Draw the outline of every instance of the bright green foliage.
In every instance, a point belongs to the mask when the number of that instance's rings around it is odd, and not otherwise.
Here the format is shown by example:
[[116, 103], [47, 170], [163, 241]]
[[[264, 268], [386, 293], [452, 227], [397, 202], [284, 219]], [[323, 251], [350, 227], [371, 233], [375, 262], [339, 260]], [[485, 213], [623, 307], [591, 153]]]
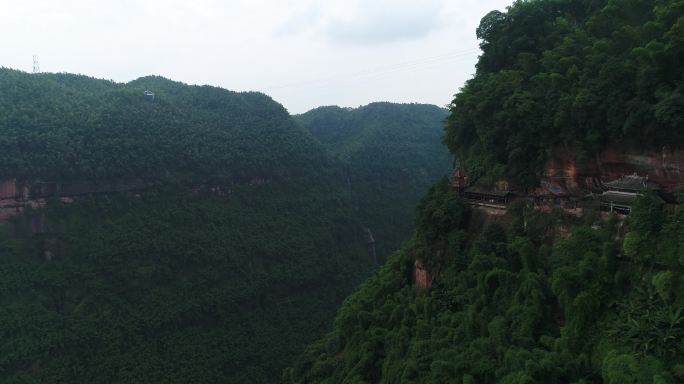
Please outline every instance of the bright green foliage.
[[655, 274], [652, 279], [652, 283], [658, 294], [659, 294], [660, 298], [667, 301], [671, 297], [674, 279], [674, 277], [671, 271], [663, 271]]
[[677, 147], [684, 145], [684, 65], [684, 3], [680, 0], [518, 0], [505, 12], [493, 11], [483, 18], [477, 32], [483, 52], [477, 65], [477, 74], [461, 90], [452, 102], [445, 140], [451, 150], [458, 154], [472, 177], [491, 181], [501, 177], [508, 177], [524, 187], [536, 184], [548, 155], [553, 148], [570, 147], [577, 152], [580, 164], [607, 144], [640, 148], [668, 145]]
[[[651, 196], [644, 197], [627, 224], [652, 252], [652, 258], [628, 257], [621, 252], [619, 229], [611, 219], [597, 228], [581, 224], [570, 218], [556, 220], [553, 225], [573, 228], [570, 236], [559, 238], [551, 232], [541, 235], [535, 229], [549, 216], [523, 208], [515, 214], [528, 223], [527, 229], [512, 231], [515, 227], [481, 221], [478, 214], [466, 208], [444, 182], [434, 187], [422, 203], [415, 236], [376, 274], [347, 299], [338, 313], [333, 332], [311, 346], [284, 375], [286, 382], [298, 383], [681, 383], [684, 360], [684, 283], [681, 278], [684, 265], [663, 251], [678, 246], [678, 238], [684, 234], [684, 224], [678, 219], [684, 210], [668, 215], [661, 211], [662, 225], [646, 234], [636, 230], [650, 227], [643, 219], [651, 216], [642, 210], [652, 206]], [[415, 259], [426, 261], [435, 276], [433, 287], [418, 293], [410, 280]], [[466, 240], [455, 244], [448, 241], [453, 233], [467, 233]], [[450, 222], [446, 225], [441, 212], [449, 212]]]
[[447, 114], [446, 110], [432, 105], [412, 104], [374, 103], [355, 109], [348, 109], [336, 107], [321, 107], [297, 116], [297, 120], [319, 140], [345, 167], [345, 180], [354, 198], [360, 219], [373, 232], [379, 257], [381, 261], [392, 252], [410, 235], [415, 211], [415, 205], [434, 181], [448, 174], [452, 165], [448, 151], [441, 143], [444, 120]]

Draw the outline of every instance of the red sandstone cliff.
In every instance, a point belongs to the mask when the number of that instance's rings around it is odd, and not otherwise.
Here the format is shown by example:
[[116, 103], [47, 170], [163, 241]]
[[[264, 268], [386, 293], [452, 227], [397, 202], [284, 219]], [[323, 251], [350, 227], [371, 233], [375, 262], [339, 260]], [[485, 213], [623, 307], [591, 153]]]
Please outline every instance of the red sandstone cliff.
[[140, 190], [146, 188], [150, 185], [142, 180], [125, 180], [117, 182], [103, 183], [96, 183], [81, 181], [59, 182], [47, 182], [38, 180], [28, 181], [23, 181], [13, 178], [0, 180], [0, 222], [20, 213], [26, 208], [40, 208], [45, 206], [48, 198], [57, 198], [64, 202], [70, 202], [76, 196], [100, 193], [118, 192]]
[[541, 181], [540, 190], [534, 192], [546, 191], [556, 195], [580, 195], [588, 191], [600, 191], [603, 182], [615, 180], [624, 175], [630, 175], [635, 173], [643, 177], [647, 177], [649, 181], [670, 192], [680, 190], [684, 187], [684, 150], [674, 151], [667, 147], [663, 147], [660, 151], [639, 151], [612, 147], [603, 151], [590, 160], [579, 164], [576, 154], [571, 151], [565, 150], [555, 151], [551, 159], [547, 162]]
[[413, 275], [414, 283], [416, 290], [420, 291], [430, 287], [432, 282], [432, 278], [431, 274], [420, 260], [416, 260], [414, 263]]

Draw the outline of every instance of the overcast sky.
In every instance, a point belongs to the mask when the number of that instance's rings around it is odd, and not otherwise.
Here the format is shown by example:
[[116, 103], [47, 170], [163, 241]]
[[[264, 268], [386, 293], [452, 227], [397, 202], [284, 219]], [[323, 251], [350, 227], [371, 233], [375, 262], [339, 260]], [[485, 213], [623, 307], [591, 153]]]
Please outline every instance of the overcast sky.
[[463, 82], [473, 74], [478, 52], [475, 30], [482, 16], [493, 9], [504, 10], [513, 0], [147, 0], [43, 0], [0, 0], [0, 66], [32, 71], [32, 54], [38, 55], [41, 70], [45, 72], [69, 72], [126, 82], [145, 75], [154, 74], [191, 84], [209, 84], [237, 91], [256, 90], [269, 94], [294, 114], [322, 105], [359, 106], [374, 101], [417, 102], [446, 106]]

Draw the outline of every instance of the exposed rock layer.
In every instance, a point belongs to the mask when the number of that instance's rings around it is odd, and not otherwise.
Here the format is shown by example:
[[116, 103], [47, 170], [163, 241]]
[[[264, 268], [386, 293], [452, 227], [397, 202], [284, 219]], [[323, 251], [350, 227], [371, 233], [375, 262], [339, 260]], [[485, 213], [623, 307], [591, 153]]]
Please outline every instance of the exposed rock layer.
[[574, 152], [567, 150], [555, 151], [551, 159], [547, 162], [541, 182], [541, 188], [556, 194], [563, 194], [580, 195], [587, 191], [600, 191], [603, 183], [617, 179], [625, 175], [637, 174], [643, 177], [647, 177], [650, 182], [669, 192], [681, 189], [684, 185], [683, 175], [684, 165], [684, 151], [664, 147], [660, 150], [644, 151], [625, 150], [613, 147], [607, 149], [588, 161], [580, 161]]

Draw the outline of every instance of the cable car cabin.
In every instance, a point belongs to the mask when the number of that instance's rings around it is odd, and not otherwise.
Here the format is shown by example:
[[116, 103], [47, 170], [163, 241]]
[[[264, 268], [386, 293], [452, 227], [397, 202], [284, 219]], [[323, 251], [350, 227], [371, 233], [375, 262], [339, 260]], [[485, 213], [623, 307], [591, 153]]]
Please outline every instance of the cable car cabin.
[[155, 99], [155, 95], [152, 91], [148, 90], [145, 90], [143, 93], [145, 97], [148, 101], [153, 102]]
[[510, 191], [506, 190], [497, 190], [478, 187], [470, 187], [463, 190], [462, 196], [470, 202], [478, 204], [489, 204], [493, 205], [504, 206], [508, 204], [512, 195]]

